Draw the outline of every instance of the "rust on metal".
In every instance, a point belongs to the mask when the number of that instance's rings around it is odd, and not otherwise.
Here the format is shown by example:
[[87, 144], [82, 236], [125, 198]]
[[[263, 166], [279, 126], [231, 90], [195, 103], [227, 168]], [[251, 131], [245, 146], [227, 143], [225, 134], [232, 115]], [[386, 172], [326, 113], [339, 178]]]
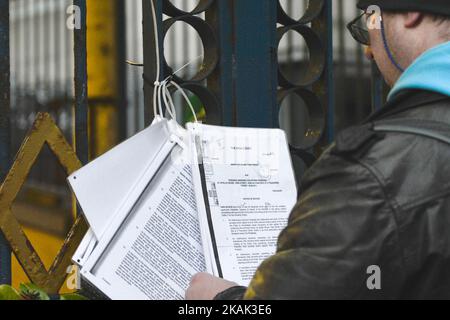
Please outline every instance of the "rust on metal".
[[46, 113], [39, 113], [32, 128], [25, 139], [5, 180], [0, 187], [0, 227], [10, 245], [13, 252], [31, 281], [50, 293], [57, 293], [66, 278], [66, 271], [71, 262], [71, 258], [87, 229], [87, 225], [82, 216], [77, 218], [62, 247], [50, 269], [47, 271], [39, 256], [25, 234], [21, 226], [11, 211], [12, 205], [23, 185], [42, 148], [47, 144], [58, 160], [68, 176], [82, 166], [77, 156], [50, 115]]

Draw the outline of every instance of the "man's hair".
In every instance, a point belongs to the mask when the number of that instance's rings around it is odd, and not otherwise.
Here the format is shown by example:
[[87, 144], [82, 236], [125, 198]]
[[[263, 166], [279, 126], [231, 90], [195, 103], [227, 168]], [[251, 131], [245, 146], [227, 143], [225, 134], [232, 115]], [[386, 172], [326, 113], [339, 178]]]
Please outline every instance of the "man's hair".
[[439, 30], [440, 35], [445, 39], [446, 39], [450, 40], [450, 18], [449, 16], [434, 14], [427, 14], [432, 20], [432, 21], [436, 23]]
[[450, 17], [449, 16], [434, 14], [428, 14], [432, 19], [434, 21], [438, 23], [439, 24], [445, 23], [450, 21]]
[[[441, 38], [445, 39], [450, 40], [450, 16], [442, 15], [437, 14], [425, 13], [425, 17], [429, 18], [433, 23], [435, 23]], [[397, 14], [404, 13], [401, 11], [385, 11], [385, 13], [390, 14]]]

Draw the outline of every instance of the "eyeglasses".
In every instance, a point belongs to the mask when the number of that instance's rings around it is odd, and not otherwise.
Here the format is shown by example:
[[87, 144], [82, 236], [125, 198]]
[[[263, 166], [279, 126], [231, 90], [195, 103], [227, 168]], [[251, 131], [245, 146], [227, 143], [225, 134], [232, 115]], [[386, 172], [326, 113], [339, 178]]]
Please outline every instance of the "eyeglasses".
[[[364, 45], [369, 46], [370, 44], [370, 39], [369, 32], [368, 30], [366, 21], [363, 21], [365, 16], [366, 16], [366, 11], [359, 16], [349, 23], [348, 22], [347, 28], [354, 39], [358, 42]], [[374, 14], [373, 12], [369, 17]]]

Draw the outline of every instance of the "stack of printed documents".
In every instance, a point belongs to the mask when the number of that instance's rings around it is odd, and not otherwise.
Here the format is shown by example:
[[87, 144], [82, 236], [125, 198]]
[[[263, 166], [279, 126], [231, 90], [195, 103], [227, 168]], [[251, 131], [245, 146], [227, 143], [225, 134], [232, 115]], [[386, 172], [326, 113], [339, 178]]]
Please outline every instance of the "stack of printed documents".
[[276, 251], [277, 238], [286, 225], [297, 196], [297, 189], [286, 137], [281, 129], [264, 129], [228, 128], [193, 123], [183, 129], [172, 121], [161, 120], [73, 174], [68, 179], [90, 227], [72, 260], [80, 267], [82, 278], [111, 299], [134, 299], [168, 300], [183, 299], [193, 274], [207, 272], [245, 286], [249, 284], [258, 266]]

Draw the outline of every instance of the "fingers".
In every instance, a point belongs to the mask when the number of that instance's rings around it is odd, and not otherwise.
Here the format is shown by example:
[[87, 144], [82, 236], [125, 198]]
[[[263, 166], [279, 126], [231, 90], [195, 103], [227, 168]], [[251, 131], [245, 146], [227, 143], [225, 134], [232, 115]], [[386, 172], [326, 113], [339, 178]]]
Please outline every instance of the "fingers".
[[186, 292], [185, 295], [185, 299], [188, 300], [203, 300], [204, 298], [203, 296], [205, 289], [211, 281], [213, 277], [213, 276], [210, 275], [206, 273], [198, 273], [193, 276], [190, 283], [189, 287]]
[[186, 300], [211, 300], [220, 293], [227, 289], [237, 285], [236, 283], [230, 282], [220, 278], [218, 278], [206, 273], [200, 273], [193, 276], [191, 280], [190, 285], [185, 294]]

